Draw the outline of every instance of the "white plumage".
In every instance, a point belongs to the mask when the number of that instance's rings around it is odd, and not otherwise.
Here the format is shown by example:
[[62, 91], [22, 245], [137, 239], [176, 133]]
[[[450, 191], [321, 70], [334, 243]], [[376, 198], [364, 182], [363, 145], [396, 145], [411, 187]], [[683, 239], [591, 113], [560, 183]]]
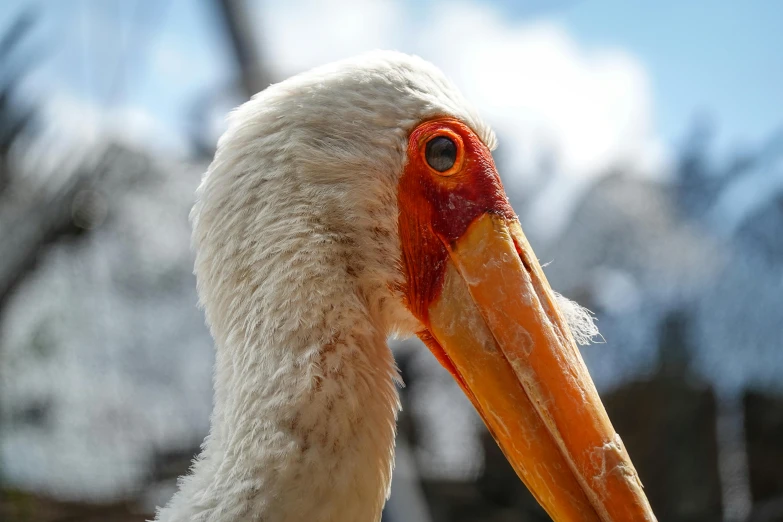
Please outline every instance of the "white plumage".
[[216, 344], [215, 395], [211, 429], [198, 460], [167, 507], [156, 518], [165, 522], [259, 520], [266, 522], [377, 521], [389, 490], [398, 399], [395, 387], [396, 368], [385, 339], [392, 334], [409, 335], [421, 328], [393, 289], [401, 279], [397, 219], [397, 182], [403, 168], [408, 133], [419, 121], [447, 114], [468, 123], [489, 146], [494, 146], [494, 135], [439, 70], [421, 59], [394, 52], [375, 52], [306, 72], [270, 87], [232, 113], [214, 160], [204, 178], [192, 214], [199, 295]]

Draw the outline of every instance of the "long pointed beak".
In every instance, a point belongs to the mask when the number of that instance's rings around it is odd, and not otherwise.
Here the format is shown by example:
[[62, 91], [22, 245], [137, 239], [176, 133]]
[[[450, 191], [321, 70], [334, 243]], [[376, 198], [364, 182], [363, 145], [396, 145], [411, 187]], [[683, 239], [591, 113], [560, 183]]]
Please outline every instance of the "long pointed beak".
[[517, 473], [551, 517], [557, 521], [655, 521], [635, 469], [619, 437], [615, 432], [541, 268], [517, 220], [487, 213], [473, 221], [459, 239], [446, 245], [448, 256], [441, 293], [429, 305], [429, 332], [421, 336], [455, 377], [480, 414]]

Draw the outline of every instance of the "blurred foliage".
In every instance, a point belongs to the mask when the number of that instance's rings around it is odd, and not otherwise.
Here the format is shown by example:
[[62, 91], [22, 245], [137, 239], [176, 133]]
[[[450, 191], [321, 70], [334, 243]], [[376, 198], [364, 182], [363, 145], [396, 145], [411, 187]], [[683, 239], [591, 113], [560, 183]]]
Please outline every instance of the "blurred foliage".
[[31, 70], [36, 62], [30, 52], [24, 52], [23, 46], [28, 35], [34, 24], [35, 16], [31, 10], [18, 17], [0, 38], [0, 194], [7, 190], [11, 182], [12, 176], [12, 169], [9, 157], [13, 146], [24, 136], [30, 133], [35, 122], [36, 113], [34, 108], [25, 106], [18, 102], [16, 95], [19, 85], [25, 74]]

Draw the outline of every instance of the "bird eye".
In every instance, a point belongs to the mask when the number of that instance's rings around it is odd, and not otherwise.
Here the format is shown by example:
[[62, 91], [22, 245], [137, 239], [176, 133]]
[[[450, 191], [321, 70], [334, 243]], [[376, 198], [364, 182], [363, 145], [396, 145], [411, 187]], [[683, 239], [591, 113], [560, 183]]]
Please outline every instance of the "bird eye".
[[425, 158], [430, 167], [439, 172], [445, 172], [454, 166], [457, 158], [457, 147], [453, 140], [444, 136], [436, 136], [427, 142], [425, 150]]

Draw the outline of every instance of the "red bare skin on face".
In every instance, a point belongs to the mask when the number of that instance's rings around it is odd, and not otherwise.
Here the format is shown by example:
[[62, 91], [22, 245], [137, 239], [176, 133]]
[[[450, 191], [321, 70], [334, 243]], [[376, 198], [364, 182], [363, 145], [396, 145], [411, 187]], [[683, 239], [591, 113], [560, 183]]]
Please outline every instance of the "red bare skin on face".
[[[453, 243], [463, 235], [471, 223], [480, 216], [487, 213], [501, 215], [513, 220], [515, 215], [509, 203], [488, 148], [469, 127], [454, 118], [442, 118], [421, 123], [410, 135], [407, 154], [408, 161], [400, 181], [398, 195], [399, 213], [399, 231], [402, 248], [403, 269], [406, 277], [403, 290], [410, 311], [428, 327], [428, 311], [430, 303], [440, 295], [448, 256], [445, 245]], [[425, 156], [426, 143], [438, 136], [448, 136], [457, 146], [457, 159], [453, 168], [445, 172], [438, 172], [428, 165]]]

